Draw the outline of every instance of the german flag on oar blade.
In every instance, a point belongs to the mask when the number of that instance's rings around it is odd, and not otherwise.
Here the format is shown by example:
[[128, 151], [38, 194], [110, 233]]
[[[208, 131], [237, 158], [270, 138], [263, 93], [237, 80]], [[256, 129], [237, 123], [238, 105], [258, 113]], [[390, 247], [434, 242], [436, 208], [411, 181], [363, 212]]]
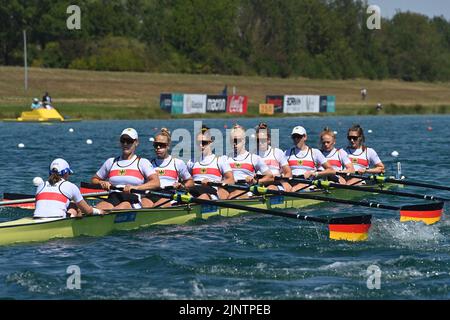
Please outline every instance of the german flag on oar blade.
[[330, 219], [329, 223], [330, 239], [337, 240], [358, 241], [362, 241], [367, 240], [368, 236], [368, 232], [371, 225], [371, 215], [363, 215], [361, 216], [354, 216], [338, 218], [334, 218]]
[[437, 202], [433, 203], [416, 205], [407, 205], [400, 208], [400, 222], [413, 221], [422, 221], [428, 225], [433, 224], [439, 221], [443, 212], [444, 202]]

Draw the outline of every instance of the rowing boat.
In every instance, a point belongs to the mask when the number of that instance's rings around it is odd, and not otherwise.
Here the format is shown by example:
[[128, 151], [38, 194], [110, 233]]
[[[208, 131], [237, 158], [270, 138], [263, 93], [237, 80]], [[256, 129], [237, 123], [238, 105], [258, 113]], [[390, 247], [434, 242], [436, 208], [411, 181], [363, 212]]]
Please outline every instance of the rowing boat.
[[[187, 204], [163, 208], [157, 208], [126, 210], [117, 210], [103, 216], [86, 216], [82, 218], [70, 218], [36, 219], [28, 217], [6, 222], [0, 224], [0, 245], [7, 245], [17, 243], [45, 241], [56, 238], [70, 238], [80, 236], [103, 236], [117, 230], [131, 230], [154, 225], [170, 225], [183, 224], [196, 219], [207, 219], [213, 216], [233, 217], [247, 212], [248, 211], [229, 208], [222, 208], [212, 205]], [[237, 204], [255, 208], [274, 209], [304, 208], [322, 203], [321, 201], [280, 196], [262, 196], [249, 199], [229, 200], [221, 201], [230, 204]], [[334, 190], [327, 192], [316, 190], [304, 193], [325, 195], [330, 197], [351, 198], [363, 197], [367, 194], [345, 190]]]

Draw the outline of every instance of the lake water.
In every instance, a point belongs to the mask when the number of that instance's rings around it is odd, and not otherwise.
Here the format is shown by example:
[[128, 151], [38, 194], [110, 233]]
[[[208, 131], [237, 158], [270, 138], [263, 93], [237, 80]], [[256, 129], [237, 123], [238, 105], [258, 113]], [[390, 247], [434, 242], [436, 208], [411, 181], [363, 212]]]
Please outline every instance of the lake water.
[[[305, 210], [307, 214], [342, 213], [355, 214], [372, 213], [374, 217], [368, 241], [359, 243], [331, 241], [327, 238], [325, 226], [270, 216], [248, 215], [236, 218], [217, 218], [207, 222], [176, 226], [158, 226], [130, 232], [119, 232], [100, 238], [85, 237], [53, 240], [48, 242], [0, 247], [0, 298], [27, 299], [450, 299], [450, 223], [447, 217], [431, 227], [418, 223], [399, 223], [398, 214], [388, 211], [341, 205], [323, 205]], [[50, 161], [60, 156], [68, 160], [76, 174], [70, 179], [76, 183], [88, 180], [108, 157], [119, 155], [118, 135], [126, 127], [135, 127], [140, 135], [139, 155], [152, 158], [152, 146], [149, 140], [162, 125], [170, 129], [183, 128], [193, 132], [193, 120], [148, 121], [93, 121], [59, 124], [0, 123], [0, 135], [2, 139], [0, 192], [34, 193], [32, 179], [36, 176], [46, 177]], [[327, 125], [338, 132], [338, 146], [345, 144], [346, 130], [354, 123], [360, 123], [365, 130], [367, 144], [375, 148], [391, 173], [397, 160], [402, 162], [403, 174], [412, 179], [450, 185], [449, 116], [376, 116], [372, 117], [322, 117], [267, 119], [269, 126], [280, 129], [280, 145], [284, 150], [290, 146], [290, 129], [299, 124], [308, 130], [310, 146], [317, 147], [319, 132]], [[67, 267], [77, 265], [81, 271], [81, 290], [70, 290], [66, 287]], [[380, 289], [368, 289], [368, 269], [373, 264], [381, 270]], [[30, 211], [0, 207], [0, 220], [4, 221], [29, 215]], [[376, 196], [377, 201], [392, 204], [418, 203], [407, 198]], [[222, 129], [233, 126], [233, 119], [205, 120], [208, 126]], [[407, 187], [405, 191], [428, 193], [449, 197], [449, 192]], [[253, 127], [259, 122], [255, 119], [238, 119], [244, 127]], [[398, 159], [391, 156], [393, 150], [400, 152]], [[94, 143], [85, 144], [89, 138]], [[24, 148], [16, 147], [23, 142]]]

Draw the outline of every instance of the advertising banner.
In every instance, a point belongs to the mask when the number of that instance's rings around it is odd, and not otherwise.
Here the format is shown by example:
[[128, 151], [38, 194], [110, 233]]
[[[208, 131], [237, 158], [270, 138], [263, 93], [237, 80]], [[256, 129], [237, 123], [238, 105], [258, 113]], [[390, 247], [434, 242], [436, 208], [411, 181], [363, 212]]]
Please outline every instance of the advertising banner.
[[321, 114], [323, 112], [327, 112], [327, 97], [329, 96], [320, 96], [320, 110]]
[[272, 104], [259, 104], [259, 114], [273, 115], [274, 113], [274, 105]]
[[172, 94], [168, 93], [161, 93], [160, 96], [160, 108], [165, 111], [170, 113], [171, 112], [172, 104]]
[[216, 112], [214, 113], [222, 112], [226, 112], [227, 106], [227, 96], [221, 95], [209, 95], [207, 96], [206, 105], [206, 112]]
[[266, 103], [269, 104], [273, 104], [274, 106], [274, 112], [277, 113], [282, 113], [283, 111], [284, 100], [284, 96], [280, 95], [276, 96], [272, 95], [270, 96], [266, 96]]
[[335, 107], [336, 109], [335, 103], [336, 97], [334, 96], [327, 96], [327, 112], [335, 112]]
[[283, 109], [284, 113], [315, 113], [319, 112], [320, 108], [320, 96], [316, 95], [291, 95], [284, 97], [284, 107]]
[[183, 109], [183, 113], [185, 114], [189, 114], [206, 113], [206, 97], [208, 97], [204, 94], [185, 94], [184, 96]]
[[234, 95], [228, 97], [227, 112], [228, 113], [234, 113], [243, 114], [247, 113], [248, 100], [248, 96], [242, 96]]
[[183, 114], [183, 106], [184, 96], [183, 94], [173, 93], [172, 96], [172, 104], [171, 113], [174, 114]]

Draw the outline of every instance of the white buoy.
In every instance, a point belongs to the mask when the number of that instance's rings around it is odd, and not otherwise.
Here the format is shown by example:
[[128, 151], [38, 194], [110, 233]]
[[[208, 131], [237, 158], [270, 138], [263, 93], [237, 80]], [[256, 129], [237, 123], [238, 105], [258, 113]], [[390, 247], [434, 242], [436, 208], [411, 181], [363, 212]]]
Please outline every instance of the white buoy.
[[391, 154], [391, 156], [396, 157], [400, 156], [399, 155], [399, 153], [398, 152], [394, 150]]
[[149, 139], [150, 142], [153, 142], [154, 140], [153, 136], [152, 138], [151, 136]]
[[333, 131], [333, 132], [336, 136], [338, 133], [337, 131]]
[[372, 133], [373, 132], [370, 128], [368, 131], [368, 133]]
[[74, 132], [74, 130], [75, 129], [71, 128], [70, 127], [69, 132]]
[[93, 143], [94, 142], [90, 139], [87, 139], [86, 142], [86, 144], [90, 144], [89, 145]]
[[253, 134], [252, 133], [251, 138], [255, 138], [256, 136], [257, 135]]
[[26, 146], [22, 143], [19, 143], [18, 146], [18, 148], [23, 148]]
[[43, 183], [44, 183], [43, 179], [40, 177], [35, 177], [33, 180], [33, 184], [34, 186], [38, 186], [42, 184]]

